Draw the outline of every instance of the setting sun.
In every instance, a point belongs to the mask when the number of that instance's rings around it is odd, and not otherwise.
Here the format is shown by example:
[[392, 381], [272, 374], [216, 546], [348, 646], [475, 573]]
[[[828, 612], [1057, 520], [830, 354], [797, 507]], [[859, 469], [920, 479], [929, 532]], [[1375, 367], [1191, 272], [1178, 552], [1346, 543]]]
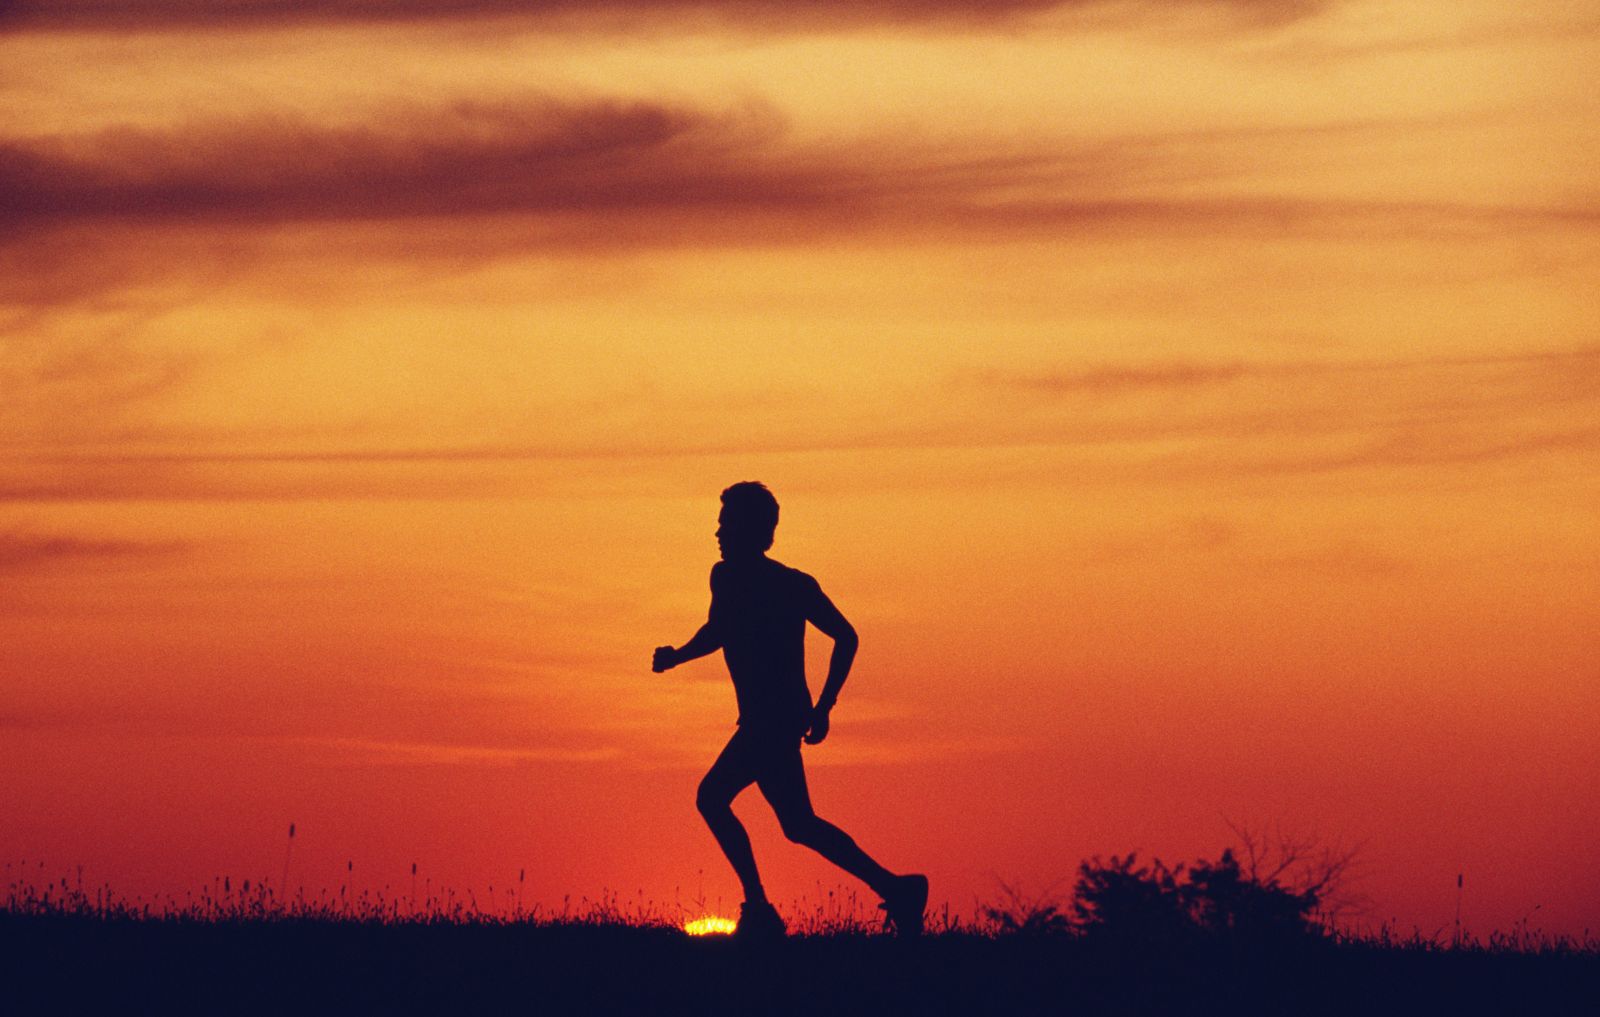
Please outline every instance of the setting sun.
[[687, 921], [682, 928], [689, 936], [697, 936], [731, 934], [735, 931], [737, 923], [733, 920], [721, 917], [710, 916]]

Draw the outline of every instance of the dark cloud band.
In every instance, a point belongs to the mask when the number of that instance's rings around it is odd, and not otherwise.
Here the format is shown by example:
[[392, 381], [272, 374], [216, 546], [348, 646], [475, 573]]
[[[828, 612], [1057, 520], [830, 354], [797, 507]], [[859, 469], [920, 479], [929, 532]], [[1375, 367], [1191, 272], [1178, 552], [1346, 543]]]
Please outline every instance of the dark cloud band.
[[0, 143], [0, 223], [16, 225], [89, 219], [214, 219], [262, 220], [379, 218], [582, 208], [803, 200], [809, 188], [791, 172], [754, 159], [776, 126], [758, 114], [720, 118], [652, 103], [460, 105], [434, 111], [398, 111], [385, 122], [346, 128], [266, 117], [166, 131], [124, 129], [91, 136]]
[[137, 559], [170, 554], [182, 548], [180, 544], [140, 542], [100, 538], [87, 538], [65, 535], [45, 535], [13, 531], [0, 531], [0, 574], [11, 574], [38, 569], [65, 560], [93, 561], [102, 564], [109, 560]]
[[1084, 10], [1118, 14], [1134, 9], [1159, 13], [1162, 9], [1219, 8], [1246, 19], [1273, 22], [1297, 18], [1324, 6], [1327, 0], [327, 0], [311, 4], [298, 0], [0, 0], [0, 29], [65, 30], [82, 29], [252, 28], [285, 24], [353, 22], [366, 23], [481, 18], [514, 18], [626, 29], [629, 22], [711, 18], [727, 22], [769, 26], [940, 23], [993, 23], [1055, 10]]
[[1221, 172], [1289, 140], [1275, 135], [1211, 138], [1211, 157], [1197, 161], [1191, 135], [1135, 137], [1081, 144], [1019, 140], [1017, 151], [974, 154], [877, 136], [803, 147], [790, 140], [780, 115], [758, 106], [718, 112], [648, 101], [533, 101], [398, 108], [359, 124], [328, 124], [272, 114], [162, 129], [121, 128], [90, 135], [0, 139], [0, 223], [13, 239], [77, 224], [240, 225], [319, 221], [471, 220], [489, 216], [529, 215], [594, 225], [607, 217], [633, 235], [690, 221], [703, 238], [730, 222], [762, 225], [767, 240], [784, 219], [806, 230], [841, 228], [856, 232], [876, 227], [1055, 232], [1133, 223], [1185, 229], [1299, 230], [1379, 217], [1392, 229], [1413, 229], [1438, 219], [1577, 226], [1594, 221], [1595, 210], [1350, 202], [1264, 195], [1202, 199], [1173, 193], [1168, 180]]

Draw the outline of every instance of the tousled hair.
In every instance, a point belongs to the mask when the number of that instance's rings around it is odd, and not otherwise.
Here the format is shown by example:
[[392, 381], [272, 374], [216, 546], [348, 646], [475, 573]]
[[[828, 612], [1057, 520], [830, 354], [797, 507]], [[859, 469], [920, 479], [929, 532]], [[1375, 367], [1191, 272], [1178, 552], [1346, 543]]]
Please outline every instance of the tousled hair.
[[743, 529], [747, 528], [752, 539], [760, 545], [758, 550], [765, 551], [772, 546], [779, 515], [779, 505], [774, 495], [763, 483], [755, 481], [746, 481], [733, 484], [722, 492], [721, 501], [730, 516], [737, 520], [736, 525]]

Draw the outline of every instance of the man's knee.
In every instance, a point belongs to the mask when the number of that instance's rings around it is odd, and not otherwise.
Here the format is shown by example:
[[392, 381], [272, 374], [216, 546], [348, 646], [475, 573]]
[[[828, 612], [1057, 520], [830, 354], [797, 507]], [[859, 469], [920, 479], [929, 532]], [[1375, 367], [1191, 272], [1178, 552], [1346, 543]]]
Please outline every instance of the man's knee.
[[822, 823], [814, 813], [780, 815], [780, 825], [783, 833], [791, 842], [809, 847], [816, 842]]
[[731, 797], [717, 787], [702, 781], [698, 788], [696, 798], [696, 806], [701, 815], [708, 820], [719, 818], [731, 812]]

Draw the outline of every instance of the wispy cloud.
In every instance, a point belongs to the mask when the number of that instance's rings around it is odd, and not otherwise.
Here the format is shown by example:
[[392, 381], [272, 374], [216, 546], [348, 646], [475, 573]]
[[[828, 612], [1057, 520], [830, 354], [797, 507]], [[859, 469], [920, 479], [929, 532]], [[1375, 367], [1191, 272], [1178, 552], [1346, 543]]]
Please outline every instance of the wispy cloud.
[[[1283, 131], [1208, 132], [1025, 143], [1013, 150], [972, 154], [885, 135], [804, 147], [793, 144], [782, 115], [756, 103], [720, 111], [648, 100], [532, 98], [517, 101], [396, 107], [357, 126], [317, 122], [301, 115], [264, 113], [228, 120], [0, 140], [0, 223], [18, 231], [83, 223], [264, 225], [281, 222], [446, 219], [512, 214], [658, 216], [693, 213], [697, 229], [716, 228], [704, 215], [799, 216], [831, 229], [959, 218], [977, 226], [1091, 224], [1111, 219], [1209, 220], [1250, 214], [1256, 205], [1234, 197], [1222, 202], [1160, 195], [1173, 183], [1229, 174], [1218, 153], [1353, 129], [1350, 124]], [[1280, 218], [1303, 210], [1274, 200], [1255, 212]]]
[[[1126, 394], [1156, 389], [1179, 390], [1203, 389], [1238, 381], [1304, 379], [1438, 373], [1491, 373], [1534, 376], [1564, 389], [1561, 380], [1591, 376], [1600, 370], [1600, 346], [1537, 352], [1458, 357], [1277, 361], [1226, 361], [1222, 362], [1163, 360], [1139, 363], [1107, 363], [1055, 370], [1005, 372], [985, 369], [971, 376], [975, 383], [1042, 395], [1075, 394], [1086, 392]], [[1575, 387], [1570, 394], [1581, 397], [1586, 393]]]
[[51, 732], [82, 725], [92, 711], [86, 711], [80, 706], [76, 711], [68, 711], [57, 708], [23, 711], [12, 708], [0, 714], [0, 731], [19, 733], [38, 732]]
[[796, 146], [778, 112], [754, 103], [720, 111], [648, 100], [541, 98], [489, 103], [465, 101], [433, 107], [396, 107], [357, 126], [317, 122], [299, 115], [262, 113], [227, 121], [0, 139], [0, 223], [17, 231], [82, 223], [187, 224], [208, 221], [230, 226], [296, 221], [408, 220], [515, 214], [660, 214], [801, 215], [830, 229], [960, 221], [970, 226], [1046, 229], [1124, 221], [1198, 226], [1256, 223], [1276, 229], [1314, 218], [1328, 219], [1394, 217], [1596, 219], [1597, 209], [1462, 206], [1193, 193], [1197, 181], [1229, 181], [1263, 158], [1310, 143], [1333, 145], [1406, 126], [1367, 122], [1074, 139], [1024, 139], [1009, 149], [975, 155], [885, 134], [822, 145]]
[[[1048, 460], [1090, 456], [1072, 470], [1110, 470], [1124, 479], [1148, 476], [1167, 480], [1434, 468], [1600, 454], [1599, 348], [1585, 347], [1540, 353], [1458, 358], [1288, 362], [1190, 361], [1094, 364], [1030, 372], [975, 371], [955, 375], [932, 402], [907, 402], [891, 425], [871, 414], [830, 420], [827, 431], [799, 422], [743, 441], [711, 438], [689, 425], [656, 435], [617, 435], [585, 441], [300, 448], [252, 451], [233, 445], [188, 451], [86, 450], [33, 454], [31, 474], [14, 469], [0, 487], [0, 497], [13, 502], [150, 497], [228, 498], [422, 495], [571, 490], [597, 475], [616, 477], [651, 472], [674, 460], [849, 453], [856, 457], [1002, 453], [1009, 449], [1034, 449], [1037, 479], [1048, 481]], [[984, 467], [968, 461], [969, 482], [982, 482]]]
[[533, 745], [517, 746], [369, 739], [341, 737], [307, 737], [291, 739], [296, 744], [328, 754], [334, 764], [369, 766], [443, 765], [505, 766], [532, 763], [595, 763], [618, 759], [622, 754], [619, 748], [608, 746], [585, 748], [554, 747]]
[[[1519, 460], [1548, 454], [1600, 452], [1600, 427], [1593, 423], [1600, 411], [1600, 347], [1580, 348], [1523, 354], [1381, 360], [1273, 362], [1156, 362], [1133, 365], [1101, 365], [1017, 373], [978, 372], [973, 383], [1032, 401], [1020, 411], [1017, 435], [1030, 434], [1040, 441], [1206, 441], [1209, 453], [1185, 452], [1196, 471], [1274, 474], [1460, 465]], [[1161, 398], [1161, 414], [1150, 413], [1150, 398]]]
[[164, 130], [121, 129], [88, 136], [12, 140], [0, 148], [0, 222], [13, 226], [122, 218], [144, 221], [218, 219], [233, 223], [334, 218], [355, 219], [526, 211], [808, 202], [839, 180], [759, 159], [778, 129], [772, 114], [752, 110], [721, 116], [649, 102], [535, 100], [520, 104], [460, 103], [434, 110], [395, 110], [391, 116], [357, 127], [321, 125], [301, 119], [264, 116]]
[[982, 372], [985, 378], [1001, 386], [1037, 393], [1057, 394], [1074, 393], [1124, 393], [1140, 390], [1210, 386], [1233, 381], [1262, 369], [1238, 363], [1213, 364], [1182, 362], [1132, 365], [1106, 365], [1071, 371], [1005, 374], [991, 371]]
[[871, 24], [981, 24], [1001, 22], [1055, 10], [1086, 10], [1107, 16], [1126, 17], [1129, 8], [1147, 12], [1213, 7], [1250, 20], [1275, 22], [1300, 18], [1327, 6], [1329, 0], [999, 0], [386, 0], [333, 0], [311, 4], [287, 0], [10, 0], [0, 5], [0, 26], [37, 30], [58, 30], [91, 28], [154, 29], [180, 27], [241, 28], [301, 23], [378, 22], [503, 18], [621, 30], [674, 19], [706, 19], [766, 27]]
[[0, 574], [15, 574], [36, 571], [63, 562], [103, 563], [136, 560], [169, 555], [182, 550], [183, 544], [82, 537], [70, 535], [50, 535], [11, 530], [0, 532]]
[[351, 256], [393, 254], [409, 260], [487, 258], [537, 249], [648, 248], [681, 244], [795, 243], [825, 237], [1053, 237], [1121, 232], [1186, 235], [1349, 236], [1437, 235], [1441, 230], [1584, 230], [1600, 220], [1600, 208], [1482, 205], [1282, 195], [1247, 181], [1251, 169], [1314, 145], [1332, 151], [1422, 126], [1364, 122], [1223, 131], [1184, 131], [1076, 139], [1020, 138], [1007, 149], [972, 149], [890, 134], [802, 143], [777, 111], [754, 102], [717, 110], [654, 100], [544, 98], [397, 106], [354, 126], [280, 112], [167, 126], [0, 138], [0, 298], [22, 309], [84, 300], [142, 281], [172, 277], [192, 293], [216, 284], [218, 275], [275, 255], [257, 247], [283, 223], [336, 229]]
[[116, 430], [145, 405], [161, 399], [192, 378], [202, 365], [215, 358], [215, 353], [197, 349], [159, 348], [135, 335], [160, 314], [135, 308], [99, 318], [103, 327], [93, 339], [76, 335], [30, 334], [32, 322], [19, 321], [18, 334], [0, 348], [0, 387], [8, 393], [0, 408], [0, 452], [9, 446], [72, 441], [91, 433], [102, 437]]

